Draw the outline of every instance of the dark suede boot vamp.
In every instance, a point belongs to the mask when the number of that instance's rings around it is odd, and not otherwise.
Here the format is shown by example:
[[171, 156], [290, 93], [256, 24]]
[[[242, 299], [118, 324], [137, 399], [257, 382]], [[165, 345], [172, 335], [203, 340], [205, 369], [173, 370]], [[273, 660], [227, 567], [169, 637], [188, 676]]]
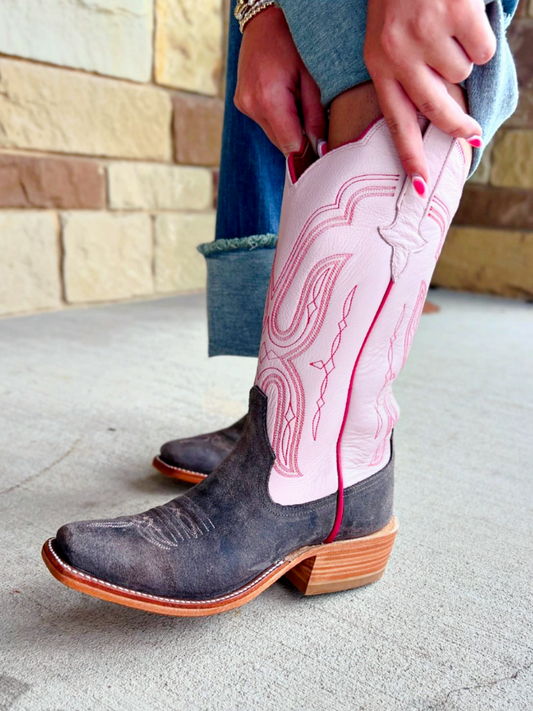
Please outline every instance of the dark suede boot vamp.
[[211, 474], [231, 452], [235, 446], [243, 431], [246, 420], [245, 416], [229, 427], [214, 432], [187, 438], [179, 439], [167, 442], [161, 447], [160, 458], [164, 463], [172, 467], [205, 474]]
[[[243, 435], [233, 451], [216, 472], [185, 495], [142, 514], [105, 521], [81, 522], [66, 525], [60, 529], [53, 545], [62, 560], [81, 571], [107, 582], [133, 590], [159, 596], [185, 600], [206, 600], [219, 597], [237, 590], [302, 546], [323, 543], [333, 528], [337, 505], [337, 494], [301, 505], [283, 506], [272, 502], [268, 492], [269, 475], [274, 459], [266, 431], [267, 399], [259, 388], [253, 387], [250, 397], [250, 409]], [[378, 473], [344, 490], [344, 514], [338, 540], [366, 536], [385, 527], [392, 516], [393, 460], [392, 454], [388, 465]]]

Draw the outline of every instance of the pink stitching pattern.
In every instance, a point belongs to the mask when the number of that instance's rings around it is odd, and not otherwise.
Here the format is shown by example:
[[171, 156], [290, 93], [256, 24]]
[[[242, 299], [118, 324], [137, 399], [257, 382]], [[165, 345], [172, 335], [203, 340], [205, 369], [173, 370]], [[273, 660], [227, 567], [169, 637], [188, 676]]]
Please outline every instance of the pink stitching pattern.
[[436, 195], [435, 194], [427, 216], [434, 221], [438, 225], [440, 232], [440, 240], [435, 255], [435, 261], [437, 261], [441, 253], [446, 235], [451, 221], [451, 214], [447, 205]]
[[405, 364], [422, 314], [423, 308], [427, 293], [427, 285], [425, 281], [422, 281], [420, 286], [419, 291], [412, 314], [407, 327], [404, 340], [404, 350], [402, 364], [402, 369]]
[[340, 346], [343, 332], [347, 326], [347, 318], [350, 312], [357, 287], [356, 285], [347, 296], [343, 305], [342, 319], [338, 324], [338, 332], [335, 337], [331, 346], [329, 359], [325, 362], [321, 360], [313, 362], [310, 365], [318, 369], [323, 369], [325, 373], [320, 389], [319, 399], [316, 401], [317, 409], [312, 422], [312, 429], [313, 439], [316, 440], [321, 417], [321, 410], [325, 404], [324, 396], [326, 392], [329, 382], [329, 375], [335, 368], [334, 357]]
[[[298, 454], [305, 412], [305, 393], [303, 383], [294, 363], [297, 358], [310, 348], [316, 339], [324, 322], [337, 278], [352, 254], [335, 254], [324, 258], [314, 265], [307, 275], [289, 325], [281, 326], [280, 312], [295, 277], [314, 242], [332, 228], [352, 225], [357, 208], [362, 200], [371, 197], [394, 197], [399, 175], [369, 174], [352, 178], [341, 186], [333, 203], [319, 208], [309, 217], [301, 230], [279, 275], [275, 279], [276, 253], [267, 298], [256, 382], [265, 393], [270, 385], [277, 390], [277, 404], [271, 444], [276, 455], [275, 470], [281, 475], [291, 477], [302, 475], [298, 466]], [[313, 429], [316, 434], [318, 423]]]
[[374, 406], [377, 416], [377, 428], [374, 436], [374, 440], [378, 439], [384, 424], [384, 419], [381, 413], [381, 409], [384, 410], [387, 420], [387, 429], [382, 442], [376, 449], [368, 466], [374, 466], [380, 462], [384, 455], [389, 436], [398, 418], [398, 412], [393, 399], [391, 385], [397, 374], [394, 370], [394, 347], [398, 334], [400, 328], [404, 318], [406, 309], [406, 304], [404, 304], [399, 318], [397, 322], [392, 335], [389, 340], [389, 347], [387, 356], [389, 367], [382, 387], [379, 393]]

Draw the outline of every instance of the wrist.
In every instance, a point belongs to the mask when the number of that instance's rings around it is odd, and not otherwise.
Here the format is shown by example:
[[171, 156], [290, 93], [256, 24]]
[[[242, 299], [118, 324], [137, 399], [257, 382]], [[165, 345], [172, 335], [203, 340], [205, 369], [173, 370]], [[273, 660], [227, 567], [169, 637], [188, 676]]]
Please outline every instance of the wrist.
[[251, 20], [267, 11], [272, 11], [280, 8], [275, 0], [238, 0], [235, 8], [234, 15], [235, 19], [239, 22], [239, 27], [242, 34], [245, 28]]

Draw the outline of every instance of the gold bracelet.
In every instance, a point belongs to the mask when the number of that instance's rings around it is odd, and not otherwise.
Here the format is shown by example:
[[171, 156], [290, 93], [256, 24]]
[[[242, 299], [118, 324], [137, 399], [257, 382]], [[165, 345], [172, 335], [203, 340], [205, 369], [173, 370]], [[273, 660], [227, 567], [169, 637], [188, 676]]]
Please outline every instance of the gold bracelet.
[[234, 15], [239, 24], [240, 31], [243, 33], [245, 25], [255, 16], [260, 12], [272, 6], [277, 6], [276, 0], [238, 0], [235, 8]]

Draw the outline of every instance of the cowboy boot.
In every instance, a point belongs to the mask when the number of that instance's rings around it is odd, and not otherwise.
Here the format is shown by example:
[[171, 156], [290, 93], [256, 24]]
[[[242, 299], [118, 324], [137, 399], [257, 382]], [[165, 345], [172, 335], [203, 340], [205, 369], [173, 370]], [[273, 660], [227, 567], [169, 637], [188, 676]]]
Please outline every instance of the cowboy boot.
[[153, 467], [166, 476], [186, 482], [196, 484], [203, 480], [216, 469], [234, 448], [243, 431], [247, 415], [228, 427], [213, 432], [192, 437], [173, 440], [162, 445], [160, 452], [153, 460]]
[[403, 170], [384, 119], [374, 122], [360, 138], [325, 155], [300, 174], [307, 148], [289, 159], [279, 238], [267, 299], [256, 380], [250, 394], [249, 412], [240, 440], [217, 470], [185, 495], [139, 515], [68, 524], [43, 546], [43, 556], [52, 574], [66, 585], [102, 599], [175, 617], [208, 615], [232, 609], [250, 601], [284, 574], [306, 595], [355, 588], [380, 579], [387, 564], [398, 526], [392, 514], [393, 466], [392, 432], [399, 412], [390, 387], [408, 356], [432, 273], [450, 221], [458, 205], [467, 170], [460, 144], [429, 124], [423, 136], [431, 175], [424, 199], [419, 196]]

